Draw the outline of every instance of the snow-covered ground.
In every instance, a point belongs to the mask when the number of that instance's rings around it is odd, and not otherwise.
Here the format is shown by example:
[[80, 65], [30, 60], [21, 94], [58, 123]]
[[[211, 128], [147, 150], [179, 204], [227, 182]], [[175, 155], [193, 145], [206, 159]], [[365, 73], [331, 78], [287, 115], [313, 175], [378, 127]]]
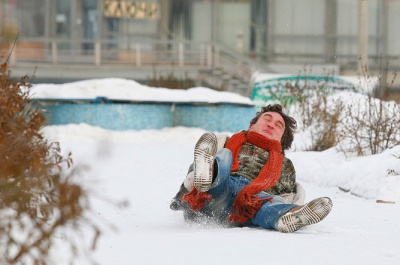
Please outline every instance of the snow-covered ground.
[[[118, 231], [114, 232], [106, 226], [93, 257], [102, 265], [161, 264], [251, 264], [256, 263], [281, 264], [378, 264], [395, 265], [400, 264], [399, 240], [400, 236], [400, 190], [396, 193], [383, 183], [389, 182], [398, 187], [400, 176], [386, 176], [386, 169], [392, 166], [400, 167], [400, 161], [390, 157], [393, 153], [400, 152], [400, 148], [388, 150], [385, 154], [347, 160], [332, 150], [321, 152], [288, 152], [287, 156], [292, 159], [297, 170], [299, 180], [307, 191], [306, 201], [322, 196], [330, 196], [334, 204], [331, 214], [322, 222], [290, 234], [254, 228], [227, 228], [197, 225], [190, 225], [184, 222], [181, 212], [174, 212], [169, 209], [169, 204], [185, 175], [188, 166], [192, 161], [194, 144], [204, 131], [200, 129], [178, 127], [160, 130], [115, 132], [82, 124], [83, 125], [51, 126], [45, 129], [46, 135], [61, 142], [64, 150], [72, 150], [75, 163], [90, 165], [90, 170], [83, 174], [84, 181], [94, 193], [116, 201], [128, 199], [130, 206], [122, 209], [93, 196], [94, 219], [104, 219], [117, 227]], [[360, 195], [371, 196], [367, 199], [339, 190], [338, 186], [358, 187]], [[396, 204], [376, 203], [377, 198], [395, 200]], [[89, 264], [81, 260], [78, 264]]]
[[[250, 264], [255, 263], [280, 264], [400, 264], [400, 249], [398, 244], [400, 236], [400, 176], [387, 174], [389, 169], [400, 171], [400, 146], [387, 150], [381, 154], [362, 157], [347, 158], [333, 148], [322, 152], [290, 151], [285, 154], [293, 161], [297, 172], [297, 177], [307, 191], [306, 201], [322, 196], [329, 196], [334, 204], [331, 214], [321, 223], [307, 227], [291, 234], [287, 234], [255, 228], [224, 228], [216, 226], [190, 225], [184, 222], [181, 212], [174, 212], [169, 209], [170, 201], [177, 191], [193, 158], [193, 148], [196, 141], [205, 130], [181, 127], [139, 131], [110, 131], [84, 124], [72, 125], [48, 126], [43, 131], [48, 138], [59, 141], [65, 153], [72, 151], [75, 165], [86, 165], [90, 168], [81, 175], [82, 181], [92, 192], [93, 221], [101, 223], [103, 233], [93, 257], [102, 265], [115, 264], [123, 265], [140, 264]], [[67, 253], [59, 239], [59, 248], [54, 255], [55, 264], [66, 264], [62, 257]], [[127, 200], [130, 207], [120, 208], [106, 200], [116, 201]], [[297, 137], [294, 144], [300, 145], [304, 138]], [[87, 260], [81, 258], [77, 264], [90, 264]], [[377, 199], [394, 202], [378, 204]], [[111, 230], [107, 223], [113, 224], [117, 231]]]

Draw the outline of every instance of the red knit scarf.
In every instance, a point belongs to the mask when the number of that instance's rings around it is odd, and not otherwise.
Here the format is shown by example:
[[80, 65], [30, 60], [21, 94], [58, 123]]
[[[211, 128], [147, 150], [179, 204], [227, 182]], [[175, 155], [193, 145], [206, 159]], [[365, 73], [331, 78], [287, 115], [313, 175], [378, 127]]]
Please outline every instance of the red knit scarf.
[[[241, 132], [233, 135], [226, 143], [225, 148], [231, 149], [233, 161], [231, 172], [235, 172], [239, 167], [238, 157], [243, 144], [247, 142], [270, 152], [270, 154], [267, 162], [260, 171], [258, 176], [249, 184], [242, 189], [238, 194], [233, 204], [233, 210], [228, 220], [231, 222], [237, 222], [244, 223], [249, 219], [254, 217], [266, 199], [261, 199], [256, 194], [262, 191], [267, 190], [275, 185], [279, 179], [284, 157], [282, 153], [282, 147], [279, 141], [273, 140], [254, 132]], [[204, 207], [207, 202], [211, 199], [211, 195], [206, 192], [200, 192], [193, 188], [192, 191], [185, 195], [183, 199], [189, 203], [192, 210], [199, 210]]]

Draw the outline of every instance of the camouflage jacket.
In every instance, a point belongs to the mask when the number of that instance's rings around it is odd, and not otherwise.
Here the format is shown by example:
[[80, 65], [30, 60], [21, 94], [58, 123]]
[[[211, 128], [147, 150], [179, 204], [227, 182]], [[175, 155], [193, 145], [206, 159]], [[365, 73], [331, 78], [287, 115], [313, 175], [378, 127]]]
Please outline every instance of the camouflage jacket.
[[[237, 171], [231, 173], [232, 176], [242, 176], [251, 181], [255, 179], [258, 175], [263, 166], [266, 164], [269, 157], [269, 152], [263, 149], [253, 145], [249, 143], [245, 143], [242, 147], [238, 159], [239, 163], [239, 167]], [[296, 175], [295, 170], [293, 164], [290, 159], [285, 157], [282, 166], [280, 179], [278, 181], [273, 187], [266, 191], [267, 193], [277, 195], [287, 193], [297, 193], [296, 179]]]

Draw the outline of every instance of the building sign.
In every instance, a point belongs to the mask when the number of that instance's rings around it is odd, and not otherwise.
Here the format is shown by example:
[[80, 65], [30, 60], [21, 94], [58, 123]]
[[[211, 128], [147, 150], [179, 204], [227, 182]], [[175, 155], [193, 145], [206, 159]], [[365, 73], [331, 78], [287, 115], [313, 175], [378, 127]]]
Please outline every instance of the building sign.
[[160, 16], [158, 15], [159, 9], [159, 4], [152, 2], [135, 2], [127, 0], [104, 0], [103, 5], [103, 13], [105, 17], [122, 18], [150, 19], [156, 19]]

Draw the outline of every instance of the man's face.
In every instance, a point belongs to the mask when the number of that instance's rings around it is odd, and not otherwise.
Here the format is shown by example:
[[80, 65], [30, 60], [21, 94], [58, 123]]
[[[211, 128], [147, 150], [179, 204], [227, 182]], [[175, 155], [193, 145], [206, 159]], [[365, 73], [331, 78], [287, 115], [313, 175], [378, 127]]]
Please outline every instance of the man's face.
[[282, 137], [285, 129], [285, 124], [284, 120], [281, 115], [275, 112], [266, 112], [262, 114], [261, 115], [255, 124], [250, 125], [249, 130], [260, 134], [268, 138], [281, 142]]

